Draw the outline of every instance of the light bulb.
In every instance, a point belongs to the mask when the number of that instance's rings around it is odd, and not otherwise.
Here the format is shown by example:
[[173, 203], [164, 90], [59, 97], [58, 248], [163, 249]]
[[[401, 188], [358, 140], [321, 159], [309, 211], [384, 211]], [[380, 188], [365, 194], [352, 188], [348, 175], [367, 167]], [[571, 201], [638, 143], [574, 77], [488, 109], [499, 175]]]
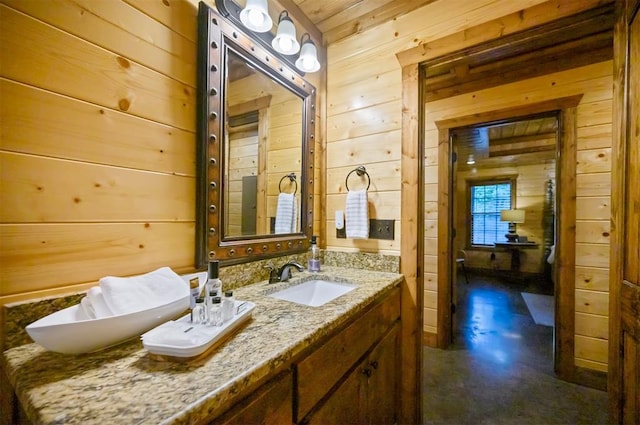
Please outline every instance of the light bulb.
[[279, 50], [283, 52], [288, 52], [292, 49], [293, 45], [292, 40], [288, 38], [282, 36], [279, 40]]
[[249, 20], [251, 24], [257, 27], [260, 27], [264, 22], [264, 18], [263, 14], [259, 10], [251, 9], [248, 14], [249, 16]]
[[309, 70], [313, 68], [315, 62], [314, 61], [312, 58], [304, 57], [306, 58], [302, 58], [302, 65], [305, 70]]

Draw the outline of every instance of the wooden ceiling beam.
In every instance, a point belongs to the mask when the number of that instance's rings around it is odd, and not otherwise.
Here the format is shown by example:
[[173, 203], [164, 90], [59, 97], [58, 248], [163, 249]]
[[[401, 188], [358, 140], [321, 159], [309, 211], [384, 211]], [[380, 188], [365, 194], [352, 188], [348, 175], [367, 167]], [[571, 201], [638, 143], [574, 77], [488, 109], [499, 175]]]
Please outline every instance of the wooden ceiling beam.
[[490, 146], [495, 146], [500, 145], [521, 143], [526, 142], [535, 141], [543, 139], [551, 139], [555, 140], [556, 136], [556, 132], [547, 132], [545, 133], [539, 133], [530, 135], [516, 136], [497, 139], [489, 139]]
[[532, 153], [550, 151], [555, 152], [555, 143], [553, 144], [527, 147], [525, 148], [515, 148], [502, 150], [498, 151], [494, 151], [490, 149], [489, 154], [489, 158], [514, 155], [518, 155]]

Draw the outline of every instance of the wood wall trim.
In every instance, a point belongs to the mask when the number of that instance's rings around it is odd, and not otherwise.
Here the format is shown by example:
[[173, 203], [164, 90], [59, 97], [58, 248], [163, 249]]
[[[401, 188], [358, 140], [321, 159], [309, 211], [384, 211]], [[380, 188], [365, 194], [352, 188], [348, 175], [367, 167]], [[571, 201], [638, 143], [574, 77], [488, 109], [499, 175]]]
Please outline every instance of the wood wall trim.
[[624, 366], [621, 357], [624, 344], [622, 336], [621, 284], [624, 277], [624, 256], [622, 251], [625, 247], [624, 229], [626, 191], [627, 157], [627, 129], [628, 125], [627, 102], [629, 89], [628, 74], [628, 49], [630, 41], [627, 28], [634, 9], [640, 6], [638, 0], [621, 0], [616, 3], [616, 12], [617, 20], [614, 27], [614, 62], [613, 101], [613, 118], [612, 129], [613, 135], [612, 154], [611, 197], [610, 256], [609, 321], [608, 390], [610, 410], [610, 423], [615, 424], [622, 423], [624, 390], [623, 383]]
[[425, 101], [429, 102], [506, 84], [605, 61], [612, 59], [613, 25], [615, 21], [612, 4], [607, 4], [575, 15], [562, 18], [525, 30], [446, 55], [426, 62], [427, 69], [424, 83], [426, 87]]
[[437, 334], [437, 347], [445, 348], [452, 342], [452, 288], [451, 281], [452, 277], [451, 256], [451, 241], [452, 237], [451, 230], [452, 225], [451, 198], [451, 174], [452, 166], [450, 156], [451, 148], [449, 128], [441, 128], [438, 133], [438, 224], [437, 228], [438, 242], [438, 256], [437, 277], [438, 281]]
[[434, 122], [439, 129], [462, 127], [476, 125], [482, 123], [506, 120], [511, 120], [518, 117], [524, 117], [543, 113], [551, 111], [556, 111], [576, 107], [581, 101], [583, 94], [553, 99], [512, 108], [507, 108], [490, 111], [480, 114], [472, 114]]
[[401, 166], [402, 172], [401, 205], [416, 206], [403, 209], [401, 224], [401, 254], [400, 271], [405, 277], [402, 287], [402, 301], [401, 358], [402, 362], [400, 396], [400, 412], [399, 423], [422, 423], [422, 349], [423, 297], [423, 239], [420, 235], [424, 233], [422, 216], [418, 212], [423, 200], [423, 159], [422, 120], [420, 116], [421, 99], [419, 85], [419, 65], [413, 64], [402, 68], [402, 145]]
[[555, 372], [562, 379], [573, 381], [575, 377], [575, 291], [576, 225], [576, 172], [577, 150], [577, 107], [570, 107], [561, 111], [559, 122], [559, 130], [558, 145], [559, 155], [557, 181], [557, 199], [562, 201], [562, 206], [557, 214], [556, 227], [556, 250], [558, 254], [556, 258], [555, 295], [556, 300], [555, 319]]
[[492, 20], [477, 26], [415, 47], [395, 54], [402, 67], [410, 64], [419, 63], [443, 56], [451, 52], [451, 46], [456, 46], [461, 50], [535, 27], [546, 23], [550, 21], [562, 18], [609, 3], [612, 1], [592, 0], [551, 0], [500, 18]]
[[436, 333], [428, 332], [423, 332], [423, 336], [422, 341], [423, 345], [434, 348], [438, 348], [437, 345], [437, 338], [438, 338]]

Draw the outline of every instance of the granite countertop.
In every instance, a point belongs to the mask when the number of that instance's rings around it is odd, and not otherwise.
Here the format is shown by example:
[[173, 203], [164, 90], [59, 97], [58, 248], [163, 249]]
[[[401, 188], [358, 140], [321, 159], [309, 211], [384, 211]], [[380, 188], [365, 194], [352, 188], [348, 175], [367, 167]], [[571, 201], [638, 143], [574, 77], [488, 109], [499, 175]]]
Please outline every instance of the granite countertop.
[[[400, 283], [402, 278], [401, 274], [324, 266], [320, 273], [295, 273], [291, 281], [274, 284], [261, 282], [233, 290], [236, 299], [250, 301], [256, 304], [251, 321], [210, 355], [196, 361], [185, 363], [152, 360], [138, 338], [93, 354], [69, 355], [50, 352], [34, 343], [13, 348], [4, 352], [4, 367], [28, 418], [34, 422], [46, 424], [130, 423], [169, 424], [195, 423], [232, 405], [234, 396], [286, 367], [292, 358], [336, 329], [365, 308], [378, 296]], [[309, 307], [265, 296], [313, 277], [358, 284], [356, 289], [320, 307]]]

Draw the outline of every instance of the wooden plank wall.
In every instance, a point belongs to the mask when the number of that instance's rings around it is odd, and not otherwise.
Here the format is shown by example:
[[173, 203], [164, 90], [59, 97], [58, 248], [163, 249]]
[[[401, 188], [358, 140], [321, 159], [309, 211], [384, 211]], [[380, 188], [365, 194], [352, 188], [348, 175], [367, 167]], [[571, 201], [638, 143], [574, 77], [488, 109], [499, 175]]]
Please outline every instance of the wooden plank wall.
[[229, 147], [229, 153], [228, 164], [229, 170], [225, 183], [227, 186], [228, 206], [225, 210], [226, 218], [226, 234], [230, 236], [242, 236], [242, 224], [243, 210], [242, 206], [243, 184], [243, 176], [254, 176], [258, 175], [258, 137], [257, 130], [249, 132], [242, 132], [235, 134], [230, 134], [228, 139]]
[[[530, 249], [522, 250], [520, 256], [521, 262], [520, 271], [528, 273], [543, 273], [543, 228], [542, 217], [546, 188], [546, 182], [550, 179], [555, 182], [555, 160], [545, 163], [495, 168], [483, 168], [460, 171], [457, 172], [455, 226], [458, 235], [455, 240], [456, 250], [464, 248], [467, 255], [466, 265], [471, 268], [509, 270], [511, 256], [509, 252], [487, 249], [472, 249], [467, 247], [467, 241], [469, 229], [468, 222], [468, 187], [467, 180], [471, 181], [485, 178], [504, 177], [516, 176], [516, 208], [526, 210], [526, 219], [525, 223], [517, 225], [517, 233], [522, 236], [527, 236], [529, 240], [539, 244], [537, 249]], [[495, 260], [491, 260], [491, 253], [495, 253]]]
[[[496, 18], [539, 4], [544, 1], [459, 1], [435, 2], [370, 30], [349, 37], [328, 46], [326, 141], [326, 235], [328, 248], [346, 251], [363, 251], [399, 254], [401, 234], [396, 227], [396, 241], [361, 241], [335, 238], [334, 211], [344, 208], [345, 193], [344, 180], [347, 173], [357, 165], [364, 164], [370, 172], [372, 180], [369, 196], [371, 217], [401, 220], [400, 190], [401, 118], [402, 75], [395, 54], [467, 29]], [[596, 227], [609, 226], [608, 151], [611, 144], [611, 62], [525, 81], [517, 84], [443, 100], [427, 107], [427, 127], [425, 131], [424, 172], [425, 185], [424, 200], [424, 332], [435, 333], [437, 322], [437, 256], [438, 136], [433, 122], [437, 120], [581, 93], [586, 93], [579, 108], [579, 156], [590, 163], [578, 166], [578, 226]], [[576, 365], [602, 370], [606, 367], [606, 339], [607, 257], [608, 237], [594, 230], [589, 240], [579, 240], [577, 244], [578, 266], [576, 321]], [[455, 44], [447, 43], [442, 53], [459, 49]], [[557, 8], [562, 11], [572, 1], [565, 1]], [[596, 299], [599, 309], [590, 303]], [[461, 36], [460, 45], [466, 42]]]
[[[0, 0], [0, 176], [2, 183], [0, 198], [0, 307], [6, 303], [86, 290], [104, 275], [133, 275], [167, 265], [180, 272], [193, 270], [195, 241], [194, 215], [195, 201], [196, 50], [197, 0], [156, 1], [140, 0], [93, 1], [89, 0], [34, 1]], [[317, 88], [323, 81], [322, 72], [306, 76]]]
[[[335, 250], [374, 252], [398, 255], [400, 250], [400, 231], [401, 207], [400, 203], [401, 117], [402, 80], [400, 67], [394, 54], [421, 44], [542, 2], [541, 0], [522, 0], [515, 2], [504, 0], [450, 0], [435, 2], [369, 30], [328, 45], [326, 144], [326, 230], [327, 247]], [[346, 196], [345, 177], [357, 165], [365, 165], [371, 177], [371, 186], [369, 192], [370, 218], [396, 219], [394, 241], [337, 239], [335, 229], [335, 210], [344, 210]], [[426, 195], [433, 204], [435, 213], [435, 186]], [[349, 184], [349, 188], [362, 188], [352, 174]], [[427, 158], [428, 162], [437, 160], [437, 144], [434, 153]], [[426, 179], [434, 179], [436, 175], [426, 175]]]

